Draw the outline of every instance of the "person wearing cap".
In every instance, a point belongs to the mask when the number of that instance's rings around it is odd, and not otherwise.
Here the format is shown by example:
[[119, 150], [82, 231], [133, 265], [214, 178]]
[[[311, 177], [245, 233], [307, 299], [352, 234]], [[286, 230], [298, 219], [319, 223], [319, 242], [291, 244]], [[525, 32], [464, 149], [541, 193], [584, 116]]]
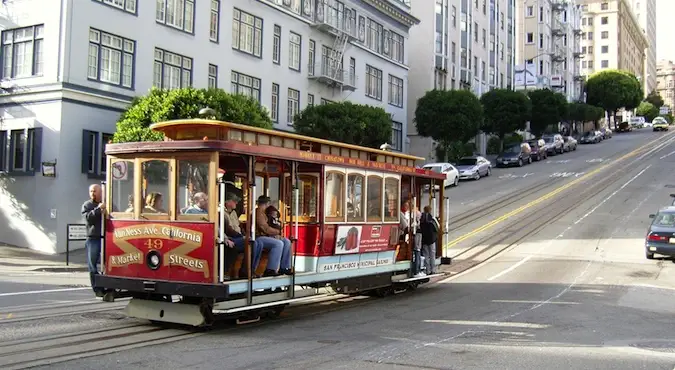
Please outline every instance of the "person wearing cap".
[[[237, 203], [242, 200], [237, 194], [230, 192], [226, 194], [224, 205], [225, 207], [225, 224], [226, 228], [225, 233], [228, 239], [232, 241], [234, 245], [226, 251], [225, 265], [228, 272], [234, 265], [239, 254], [245, 252], [245, 238], [242, 232], [238, 216], [236, 212]], [[251, 269], [253, 277], [259, 277], [254, 274], [259, 264], [262, 252], [262, 244], [256, 239], [251, 251]], [[249, 278], [246, 269], [246, 264], [243, 262], [239, 272], [239, 278]]]
[[269, 249], [268, 264], [263, 276], [291, 275], [291, 245], [290, 240], [281, 235], [281, 230], [270, 226], [267, 214], [267, 209], [271, 202], [270, 198], [262, 194], [257, 200], [256, 217], [256, 240], [260, 242], [264, 249]]

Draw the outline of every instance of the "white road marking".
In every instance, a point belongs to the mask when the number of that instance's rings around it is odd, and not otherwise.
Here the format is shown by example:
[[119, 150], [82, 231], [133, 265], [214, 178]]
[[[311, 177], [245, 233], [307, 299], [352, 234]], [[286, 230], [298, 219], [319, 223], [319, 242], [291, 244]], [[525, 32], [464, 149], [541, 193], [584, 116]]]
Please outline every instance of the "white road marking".
[[551, 302], [539, 301], [517, 300], [492, 300], [492, 302], [499, 303], [512, 303], [533, 304], [538, 304], [542, 303], [549, 304], [572, 305], [577, 305], [581, 304], [577, 302], [553, 301]]
[[674, 154], [675, 154], [675, 151], [673, 151], [665, 155], [660, 157], [659, 159], [661, 159], [661, 160], [666, 158]]
[[79, 288], [70, 288], [56, 289], [48, 290], [26, 291], [16, 292], [4, 293], [0, 293], [0, 297], [13, 296], [25, 295], [38, 294], [52, 293], [61, 292], [72, 291], [91, 290], [91, 288], [89, 287], [83, 287]]
[[[555, 238], [553, 239], [558, 239], [562, 238], [567, 231], [571, 230], [572, 226], [576, 225], [585, 219], [597, 210], [601, 206], [622, 190], [626, 188], [630, 184], [640, 176], [648, 169], [653, 165], [650, 164], [637, 174], [625, 183], [618, 189], [605, 198], [598, 204], [592, 209], [573, 223], [573, 225], [569, 227]], [[523, 258], [523, 259], [512, 266], [487, 279], [487, 281], [492, 281], [514, 270], [522, 265], [531, 259], [535, 255], [540, 253], [547, 244], [543, 245], [533, 253]]]
[[550, 325], [518, 322], [509, 322], [487, 321], [480, 321], [458, 320], [423, 320], [424, 322], [429, 323], [439, 323], [451, 325], [485, 326], [510, 327], [542, 329], [550, 327]]

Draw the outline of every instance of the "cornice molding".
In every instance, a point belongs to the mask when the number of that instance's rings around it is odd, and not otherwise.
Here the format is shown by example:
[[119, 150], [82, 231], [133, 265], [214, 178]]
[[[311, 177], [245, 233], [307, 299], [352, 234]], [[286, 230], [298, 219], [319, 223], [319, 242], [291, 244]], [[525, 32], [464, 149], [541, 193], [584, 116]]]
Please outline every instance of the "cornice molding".
[[399, 22], [409, 27], [419, 24], [421, 21], [408, 12], [405, 11], [397, 6], [390, 3], [390, 2], [395, 0], [361, 0], [365, 3], [370, 5]]

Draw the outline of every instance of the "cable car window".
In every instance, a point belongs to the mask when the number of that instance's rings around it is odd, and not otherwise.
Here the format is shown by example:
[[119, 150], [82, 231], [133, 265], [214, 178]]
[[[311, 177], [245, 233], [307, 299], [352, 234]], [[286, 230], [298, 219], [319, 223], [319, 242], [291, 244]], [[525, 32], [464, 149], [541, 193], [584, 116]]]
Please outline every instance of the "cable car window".
[[142, 163], [142, 193], [143, 207], [140, 213], [145, 216], [168, 216], [169, 194], [170, 169], [169, 162], [165, 160], [149, 160]]
[[277, 205], [279, 201], [280, 191], [280, 181], [278, 177], [269, 177], [268, 182], [268, 196], [270, 197], [272, 204]]
[[364, 176], [359, 174], [348, 174], [347, 191], [347, 218], [348, 222], [364, 222], [364, 215], [363, 211], [365, 207], [365, 200], [363, 196], [364, 184]]
[[344, 174], [334, 171], [330, 171], [326, 173], [326, 181], [324, 193], [325, 211], [325, 215], [326, 221], [334, 221], [332, 222], [344, 221], [344, 210], [343, 212], [344, 204]]
[[[111, 196], [109, 201], [112, 213], [126, 213], [133, 214], [134, 210], [133, 206], [134, 182], [134, 160], [120, 160], [112, 162], [111, 167], [112, 172], [111, 181]], [[132, 217], [132, 215], [128, 215], [128, 217]]]
[[209, 184], [209, 160], [177, 160], [178, 174], [178, 183], [176, 189], [176, 203], [178, 219], [196, 219], [204, 218], [208, 220], [208, 214], [209, 196], [208, 192]]
[[400, 216], [399, 207], [400, 202], [399, 199], [399, 180], [396, 178], [389, 177], [385, 179], [385, 200], [384, 205], [385, 211], [384, 215], [385, 221], [399, 221]]
[[[299, 190], [299, 201], [298, 222], [316, 222], [317, 218], [317, 200], [318, 178], [317, 176], [305, 175], [299, 175], [299, 180], [298, 184]], [[287, 199], [291, 199], [291, 202], [287, 204], [288, 211], [287, 216], [287, 222], [290, 222], [290, 213], [294, 212], [291, 207], [294, 207], [295, 203], [295, 198], [292, 192], [291, 180], [289, 176], [286, 179], [287, 183], [286, 187], [287, 191]]]
[[369, 175], [367, 179], [367, 215], [368, 221], [382, 221], [382, 210], [383, 206], [382, 201], [382, 177], [374, 175]]

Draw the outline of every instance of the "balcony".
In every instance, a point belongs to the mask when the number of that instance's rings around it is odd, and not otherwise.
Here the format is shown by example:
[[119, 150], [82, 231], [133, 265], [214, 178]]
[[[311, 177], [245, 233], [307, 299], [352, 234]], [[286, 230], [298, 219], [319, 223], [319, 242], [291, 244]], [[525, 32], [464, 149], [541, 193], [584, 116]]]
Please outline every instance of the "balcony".
[[582, 29], [580, 27], [576, 26], [573, 28], [573, 32], [575, 36], [580, 36], [582, 33]]
[[311, 26], [312, 27], [326, 33], [337, 36], [340, 33], [344, 33], [349, 37], [349, 41], [353, 41], [357, 39], [357, 30], [356, 13], [349, 9], [342, 11], [330, 6], [325, 0], [321, 1], [317, 1], [317, 8], [315, 13], [314, 22]]
[[577, 81], [584, 81], [586, 80], [586, 76], [585, 75], [575, 74], [574, 76], [574, 80]]
[[584, 53], [578, 51], [573, 53], [574, 58], [580, 59], [583, 58]]
[[568, 4], [569, 3], [565, 0], [554, 0], [554, 1], [552, 4], [552, 10], [558, 12], [564, 11], [566, 8]]
[[323, 58], [322, 62], [308, 65], [308, 78], [332, 87], [340, 87], [345, 90], [352, 91], [356, 90], [356, 75], [353, 73], [345, 71], [341, 68], [331, 65], [329, 58]]

